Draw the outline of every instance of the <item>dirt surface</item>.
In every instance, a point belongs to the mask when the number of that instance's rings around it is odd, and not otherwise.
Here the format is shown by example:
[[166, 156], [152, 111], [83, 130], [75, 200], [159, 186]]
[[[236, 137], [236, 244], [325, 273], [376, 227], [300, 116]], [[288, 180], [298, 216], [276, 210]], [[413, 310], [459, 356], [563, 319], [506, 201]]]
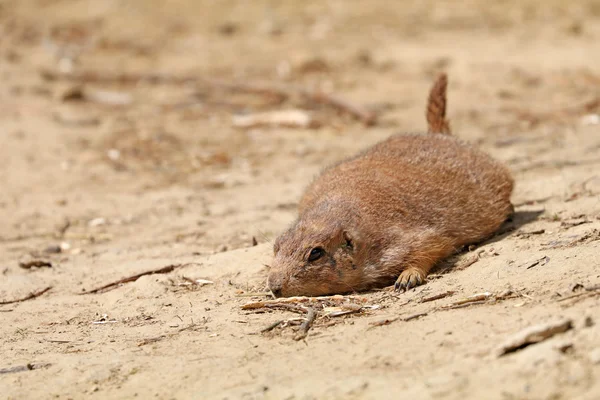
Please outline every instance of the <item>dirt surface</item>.
[[[241, 398], [252, 399], [377, 398], [596, 399], [600, 397], [600, 110], [600, 7], [597, 1], [504, 1], [500, 2], [368, 1], [253, 2], [172, 0], [154, 1], [110, 1], [6, 0], [0, 3], [0, 221], [0, 303], [52, 287], [36, 298], [0, 306], [0, 397], [8, 399], [38, 398]], [[517, 184], [513, 199], [517, 214], [494, 239], [466, 250], [441, 265], [425, 285], [402, 295], [387, 289], [351, 296], [347, 301], [375, 307], [336, 317], [320, 312], [305, 340], [294, 340], [303, 315], [280, 309], [241, 310], [242, 304], [267, 298], [247, 294], [264, 291], [273, 238], [292, 221], [301, 191], [321, 168], [395, 133], [425, 130], [424, 106], [429, 86], [440, 71], [449, 73], [449, 115], [455, 134], [478, 145], [511, 167]], [[226, 83], [279, 85], [328, 92], [378, 113], [378, 123], [370, 127], [334, 107], [297, 96], [231, 90]], [[234, 127], [235, 115], [299, 108], [316, 119], [319, 127]], [[507, 339], [530, 326], [571, 318], [573, 329], [499, 358], [498, 350]], [[173, 265], [172, 272], [145, 276], [102, 293], [81, 294], [124, 277]], [[485, 291], [481, 301], [458, 308], [444, 307]], [[263, 334], [259, 331], [282, 319], [283, 323]], [[425, 302], [421, 300], [449, 292], [446, 297]]]

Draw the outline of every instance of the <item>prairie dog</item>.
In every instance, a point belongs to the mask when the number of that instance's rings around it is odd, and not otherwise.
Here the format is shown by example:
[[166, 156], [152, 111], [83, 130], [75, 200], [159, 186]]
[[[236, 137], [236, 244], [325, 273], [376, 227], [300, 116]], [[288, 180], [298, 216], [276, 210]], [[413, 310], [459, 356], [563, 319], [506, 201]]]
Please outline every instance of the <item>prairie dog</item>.
[[308, 295], [313, 296], [362, 291], [394, 284], [397, 290], [407, 290], [423, 283], [433, 265], [464, 245], [480, 241], [494, 233], [512, 212], [510, 198], [514, 183], [507, 168], [474, 146], [464, 143], [450, 135], [450, 126], [445, 117], [447, 77], [442, 74], [431, 89], [426, 110], [428, 134], [401, 134], [395, 135], [354, 156], [325, 169], [307, 188], [299, 204], [299, 216], [289, 229], [277, 238], [274, 245], [274, 257], [268, 279], [269, 288], [277, 296]]

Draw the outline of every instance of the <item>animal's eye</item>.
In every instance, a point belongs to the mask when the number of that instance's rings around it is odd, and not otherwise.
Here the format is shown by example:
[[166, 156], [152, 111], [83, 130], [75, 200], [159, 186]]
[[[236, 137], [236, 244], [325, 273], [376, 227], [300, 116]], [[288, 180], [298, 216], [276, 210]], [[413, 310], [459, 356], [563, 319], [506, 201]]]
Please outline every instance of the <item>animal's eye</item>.
[[346, 239], [345, 246], [346, 248], [351, 249], [353, 248], [353, 244], [351, 239]]
[[324, 249], [320, 247], [315, 247], [317, 248], [313, 248], [310, 253], [308, 259], [309, 262], [312, 262], [317, 260], [322, 257], [325, 253]]

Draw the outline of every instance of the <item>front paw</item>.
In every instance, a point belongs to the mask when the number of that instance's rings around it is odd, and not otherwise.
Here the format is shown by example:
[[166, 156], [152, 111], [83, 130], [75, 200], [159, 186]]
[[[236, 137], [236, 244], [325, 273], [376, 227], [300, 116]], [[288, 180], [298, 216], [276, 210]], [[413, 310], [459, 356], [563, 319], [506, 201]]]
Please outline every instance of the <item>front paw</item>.
[[395, 284], [395, 290], [403, 292], [420, 285], [424, 283], [426, 278], [426, 274], [419, 269], [415, 268], [410, 268], [403, 271], [399, 276]]

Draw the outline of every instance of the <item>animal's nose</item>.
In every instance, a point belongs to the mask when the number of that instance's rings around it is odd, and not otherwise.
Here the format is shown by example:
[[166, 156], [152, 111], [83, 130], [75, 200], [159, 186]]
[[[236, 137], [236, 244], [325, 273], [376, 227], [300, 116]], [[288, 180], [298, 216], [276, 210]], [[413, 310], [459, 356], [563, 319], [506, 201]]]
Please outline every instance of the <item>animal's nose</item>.
[[268, 285], [269, 289], [276, 297], [280, 297], [282, 294], [282, 281], [276, 277], [274, 276], [270, 276], [268, 280]]

